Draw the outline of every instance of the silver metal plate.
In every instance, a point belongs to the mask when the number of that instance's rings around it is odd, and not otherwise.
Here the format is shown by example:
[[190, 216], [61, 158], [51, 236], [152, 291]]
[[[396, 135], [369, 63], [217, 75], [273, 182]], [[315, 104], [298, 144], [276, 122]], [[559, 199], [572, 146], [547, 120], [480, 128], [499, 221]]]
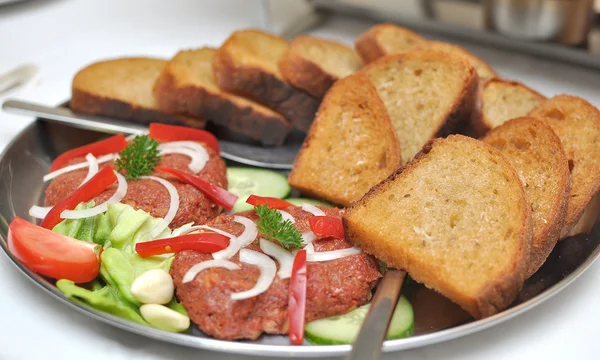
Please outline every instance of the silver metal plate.
[[[0, 156], [0, 238], [0, 246], [15, 265], [24, 275], [53, 297], [67, 304], [73, 309], [105, 323], [143, 336], [182, 345], [221, 352], [254, 355], [286, 357], [315, 357], [340, 356], [349, 352], [350, 345], [312, 346], [290, 346], [286, 336], [264, 336], [255, 341], [222, 341], [207, 337], [195, 326], [186, 334], [171, 333], [144, 326], [97, 311], [87, 306], [69, 301], [54, 287], [53, 282], [30, 271], [11, 255], [6, 247], [8, 224], [16, 215], [31, 220], [27, 214], [31, 205], [40, 203], [45, 188], [40, 179], [47, 172], [52, 159], [66, 150], [97, 140], [104, 135], [99, 133], [38, 121], [29, 126], [19, 134]], [[573, 237], [562, 241], [558, 244], [546, 263], [526, 284], [513, 305], [501, 313], [486, 319], [475, 321], [451, 302], [424, 287], [414, 284], [405, 287], [415, 310], [415, 335], [405, 339], [386, 341], [383, 346], [383, 351], [388, 352], [414, 348], [449, 340], [477, 332], [510, 319], [540, 304], [560, 291], [577, 278], [596, 260], [600, 252], [600, 228], [597, 224], [590, 235]]]

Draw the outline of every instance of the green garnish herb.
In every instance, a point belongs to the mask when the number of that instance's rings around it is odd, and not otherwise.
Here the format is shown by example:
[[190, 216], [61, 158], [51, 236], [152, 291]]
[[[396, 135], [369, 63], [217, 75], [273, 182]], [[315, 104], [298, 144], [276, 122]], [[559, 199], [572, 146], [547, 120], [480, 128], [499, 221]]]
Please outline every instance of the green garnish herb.
[[294, 248], [299, 249], [303, 247], [302, 237], [298, 230], [294, 227], [292, 222], [288, 220], [283, 220], [281, 213], [274, 209], [269, 209], [267, 205], [257, 205], [255, 208], [256, 213], [260, 218], [257, 224], [258, 230], [262, 237], [268, 240], [274, 240], [279, 242], [286, 249]]
[[116, 162], [119, 171], [126, 170], [126, 178], [129, 180], [135, 180], [142, 176], [150, 175], [161, 159], [158, 148], [159, 144], [156, 140], [150, 138], [146, 135], [139, 136], [136, 136], [133, 140], [125, 149], [120, 152], [120, 157]]

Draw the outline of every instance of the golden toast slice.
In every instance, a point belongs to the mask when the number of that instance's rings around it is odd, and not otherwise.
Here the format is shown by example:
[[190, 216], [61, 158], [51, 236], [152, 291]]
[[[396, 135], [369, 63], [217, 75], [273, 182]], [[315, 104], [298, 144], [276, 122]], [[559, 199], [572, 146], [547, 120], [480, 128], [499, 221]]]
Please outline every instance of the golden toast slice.
[[365, 66], [361, 71], [367, 75], [377, 90], [385, 105], [400, 145], [403, 163], [409, 161], [429, 139], [449, 134], [469, 120], [475, 105], [478, 78], [475, 69], [464, 57], [431, 50], [417, 50], [399, 54], [386, 56]]
[[288, 48], [288, 42], [282, 38], [259, 30], [241, 30], [233, 33], [218, 50], [213, 59], [213, 69], [217, 83], [222, 89], [257, 101], [278, 112], [288, 119], [295, 127], [303, 131], [308, 130], [318, 108], [320, 101], [287, 83], [278, 69], [278, 61]]
[[160, 109], [152, 93], [152, 87], [167, 62], [161, 59], [147, 58], [118, 58], [94, 63], [80, 70], [75, 76], [72, 83], [72, 94], [70, 106], [73, 111], [89, 114], [112, 117], [144, 123], [157, 122], [188, 125], [192, 127], [203, 128], [207, 122], [201, 117], [194, 118], [166, 113]]
[[368, 253], [375, 255], [389, 266], [406, 270], [414, 279], [439, 292], [462, 307], [476, 318], [491, 316], [507, 307], [515, 298], [524, 283], [532, 234], [531, 210], [517, 173], [499, 151], [480, 141], [460, 135], [452, 135], [447, 138], [430, 140], [413, 160], [384, 181], [374, 187], [360, 200], [347, 209], [343, 217], [347, 238]]
[[387, 55], [402, 53], [414, 50], [423, 49], [427, 49], [441, 51], [466, 57], [475, 68], [480, 78], [483, 79], [498, 76], [492, 67], [480, 58], [461, 47], [450, 43], [435, 41], [430, 41], [407, 29], [393, 24], [385, 23], [376, 25], [366, 31], [357, 38], [355, 45], [357, 51], [366, 64]]
[[401, 165], [400, 150], [384, 105], [366, 76], [361, 73], [356, 73], [336, 82], [325, 97], [320, 107], [315, 120], [296, 159], [289, 177], [290, 185], [308, 194], [345, 206], [361, 198], [371, 187], [387, 177]]
[[480, 84], [479, 94], [480, 108], [479, 114], [473, 118], [472, 129], [476, 135], [481, 136], [491, 129], [501, 125], [508, 120], [527, 115], [532, 110], [543, 102], [546, 98], [534, 90], [521, 83], [516, 81], [494, 78]]
[[287, 120], [279, 114], [259, 104], [249, 100], [226, 92], [220, 89], [215, 82], [212, 70], [212, 60], [216, 50], [211, 48], [181, 51], [172, 59], [167, 64], [154, 85], [154, 93], [161, 108], [167, 111], [206, 117], [217, 124], [225, 126], [235, 132], [246, 135], [260, 142], [264, 145], [281, 145], [291, 130], [291, 126]]
[[482, 140], [499, 150], [508, 160], [518, 173], [531, 206], [533, 223], [533, 239], [528, 266], [527, 277], [533, 275], [542, 265], [558, 241], [565, 219], [569, 195], [570, 179], [568, 160], [560, 140], [551, 127], [541, 120], [530, 117], [521, 117], [509, 121], [487, 133]]
[[566, 95], [559, 95], [544, 102], [528, 114], [531, 116], [542, 119], [548, 123], [560, 139], [568, 159], [570, 174], [571, 187], [565, 223], [561, 234], [561, 238], [566, 236], [579, 220], [587, 207], [598, 192], [600, 184], [600, 138], [600, 111], [595, 107], [585, 100], [578, 97]]
[[362, 62], [354, 50], [338, 42], [306, 35], [300, 35], [293, 40], [278, 62], [279, 70], [286, 81], [295, 87], [301, 89], [317, 99], [321, 99], [334, 82], [357, 71], [362, 66]]

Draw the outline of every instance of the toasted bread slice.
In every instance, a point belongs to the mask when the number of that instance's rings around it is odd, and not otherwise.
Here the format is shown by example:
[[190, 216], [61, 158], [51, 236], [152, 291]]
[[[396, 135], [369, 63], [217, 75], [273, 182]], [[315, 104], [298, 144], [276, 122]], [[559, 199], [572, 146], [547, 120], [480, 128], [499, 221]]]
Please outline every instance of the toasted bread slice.
[[571, 178], [571, 184], [570, 197], [567, 208], [567, 213], [561, 237], [566, 236], [574, 225], [578, 222], [591, 200], [598, 192], [600, 184], [600, 128], [600, 111], [588, 102], [578, 97], [566, 95], [560, 95], [543, 102], [528, 115], [542, 119], [548, 123], [560, 139], [568, 159]]
[[494, 78], [480, 84], [479, 94], [480, 108], [480, 113], [472, 119], [472, 130], [479, 136], [511, 119], [527, 115], [532, 110], [543, 102], [546, 98], [534, 90], [521, 83], [516, 81]]
[[425, 48], [464, 56], [469, 59], [469, 60], [476, 70], [480, 79], [493, 78], [499, 75], [494, 71], [492, 67], [480, 58], [463, 48], [459, 46], [450, 43], [442, 42], [432, 41], [427, 44]]
[[153, 85], [167, 62], [161, 59], [147, 58], [120, 58], [93, 63], [79, 71], [75, 76], [72, 83], [72, 94], [70, 106], [73, 111], [89, 114], [112, 117], [144, 123], [157, 122], [188, 125], [192, 127], [203, 128], [207, 122], [201, 117], [195, 118], [170, 114], [160, 110], [152, 92]]
[[517, 173], [499, 151], [480, 141], [460, 135], [452, 135], [445, 139], [435, 139], [427, 143], [414, 159], [387, 179], [374, 187], [360, 200], [347, 209], [343, 217], [347, 238], [367, 252], [386, 262], [388, 266], [406, 270], [414, 279], [439, 292], [458, 304], [476, 318], [490, 316], [502, 310], [512, 302], [521, 288], [525, 277], [532, 234], [531, 211]]
[[278, 67], [284, 79], [289, 83], [318, 99], [322, 98], [335, 81], [353, 73], [362, 66], [362, 62], [354, 50], [338, 42], [305, 35], [301, 35], [294, 39], [279, 60]]
[[445, 136], [470, 119], [475, 103], [478, 78], [474, 68], [464, 57], [432, 50], [418, 50], [401, 54], [386, 56], [367, 65], [360, 71], [367, 74], [385, 104], [401, 148], [403, 163], [409, 161], [429, 139], [440, 136]]
[[182, 51], [169, 61], [160, 75], [154, 87], [154, 93], [161, 108], [167, 111], [190, 114], [194, 116], [203, 116], [218, 124], [229, 127], [230, 130], [243, 134], [260, 141], [264, 145], [281, 145], [291, 130], [291, 126], [288, 121], [279, 114], [257, 103], [234, 95], [221, 90], [215, 83], [212, 71], [212, 60], [216, 50], [211, 48], [201, 48], [203, 49]]
[[564, 224], [569, 196], [569, 170], [568, 161], [560, 140], [551, 127], [541, 120], [529, 117], [521, 117], [509, 121], [489, 132], [482, 140], [499, 150], [508, 160], [518, 173], [531, 206], [533, 223], [533, 239], [528, 266], [527, 277], [533, 275], [542, 265], [558, 241], [561, 230]]
[[387, 177], [400, 166], [401, 160], [399, 146], [384, 105], [366, 76], [360, 72], [337, 81], [327, 94], [320, 107], [315, 120], [296, 159], [289, 177], [290, 185], [308, 194], [325, 199], [333, 203], [346, 206], [362, 197], [371, 187]]
[[386, 55], [402, 53], [427, 46], [428, 40], [412, 31], [390, 23], [382, 23], [372, 27], [360, 35], [355, 42], [355, 49], [365, 63], [369, 63]]
[[297, 128], [303, 131], [308, 130], [318, 108], [320, 101], [288, 84], [284, 79], [278, 68], [278, 61], [288, 48], [287, 41], [274, 35], [257, 30], [243, 30], [234, 32], [218, 50], [213, 59], [213, 69], [217, 84], [223, 89], [257, 101], [282, 114]]

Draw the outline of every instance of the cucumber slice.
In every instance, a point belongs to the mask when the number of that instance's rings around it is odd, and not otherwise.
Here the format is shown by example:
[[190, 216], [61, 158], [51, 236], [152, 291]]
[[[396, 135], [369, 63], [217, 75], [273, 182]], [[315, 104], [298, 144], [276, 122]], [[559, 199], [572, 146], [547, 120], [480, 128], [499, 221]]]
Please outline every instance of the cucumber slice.
[[336, 207], [334, 205], [324, 201], [320, 200], [305, 198], [287, 198], [285, 200], [293, 204], [293, 205], [300, 206], [304, 203], [305, 203], [317, 206], [334, 207]]
[[289, 195], [291, 189], [285, 176], [277, 172], [269, 170], [255, 168], [227, 167], [228, 190], [239, 197], [231, 212], [239, 212], [252, 210], [253, 206], [245, 202], [250, 195], [255, 195], [269, 197], [283, 198]]
[[[325, 345], [342, 344], [352, 344], [357, 336], [371, 304], [367, 304], [346, 314], [318, 320], [309, 323], [305, 325], [305, 338], [313, 344]], [[403, 338], [412, 335], [414, 328], [414, 316], [413, 309], [409, 301], [402, 295], [398, 302], [393, 316], [391, 320], [387, 336], [387, 340]]]

